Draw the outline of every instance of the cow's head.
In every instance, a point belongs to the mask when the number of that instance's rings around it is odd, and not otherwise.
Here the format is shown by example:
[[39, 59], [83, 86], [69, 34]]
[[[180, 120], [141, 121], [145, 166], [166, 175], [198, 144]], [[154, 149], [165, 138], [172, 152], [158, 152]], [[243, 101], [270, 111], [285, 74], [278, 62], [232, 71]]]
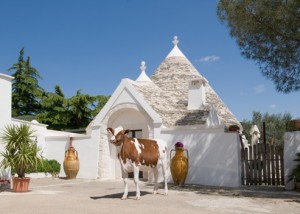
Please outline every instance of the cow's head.
[[129, 133], [129, 130], [124, 130], [123, 127], [117, 127], [115, 130], [111, 128], [107, 128], [107, 131], [112, 134], [112, 137], [110, 139], [110, 143], [114, 144], [116, 146], [121, 146], [124, 141], [124, 138], [127, 133]]

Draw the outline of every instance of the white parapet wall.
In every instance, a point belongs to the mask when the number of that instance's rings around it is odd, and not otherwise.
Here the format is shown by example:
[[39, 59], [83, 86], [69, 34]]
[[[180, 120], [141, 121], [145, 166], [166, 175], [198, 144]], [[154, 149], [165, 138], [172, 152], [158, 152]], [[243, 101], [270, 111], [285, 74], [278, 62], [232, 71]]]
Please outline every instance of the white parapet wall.
[[233, 187], [239, 187], [241, 184], [240, 161], [240, 142], [238, 133], [224, 133], [224, 129], [209, 129], [201, 131], [197, 130], [188, 129], [184, 130], [163, 130], [161, 137], [168, 142], [169, 155], [175, 144], [178, 140], [184, 144], [184, 148], [188, 150], [189, 158], [189, 171], [186, 180], [186, 184], [193, 184], [214, 186]]
[[[205, 129], [189, 127], [185, 128], [165, 128], [161, 129], [161, 132], [157, 132], [154, 137], [156, 139], [162, 139], [167, 142], [168, 150], [168, 182], [173, 182], [169, 166], [170, 166], [171, 157], [175, 155], [174, 146], [177, 141], [184, 143], [184, 148], [188, 150], [189, 166], [188, 173], [185, 184], [191, 184], [226, 187], [241, 187], [240, 154], [241, 146], [238, 132], [224, 133], [224, 127], [213, 128]], [[100, 167], [100, 171], [105, 169], [106, 167], [110, 167], [110, 172], [106, 178], [120, 178], [120, 167], [116, 159], [116, 155], [115, 155], [105, 159], [102, 158], [99, 165]], [[148, 181], [153, 183], [153, 176], [151, 170], [149, 170]], [[107, 139], [103, 139], [99, 142], [106, 146]], [[159, 181], [162, 182], [162, 176], [159, 172]], [[107, 149], [101, 148], [102, 152], [102, 156]], [[110, 147], [107, 152], [115, 153]], [[101, 164], [104, 160], [106, 164]]]
[[54, 159], [58, 161], [61, 165], [61, 170], [58, 177], [66, 177], [65, 170], [64, 172], [63, 165], [64, 161], [67, 150], [70, 143], [70, 136], [72, 135], [72, 146], [74, 147], [77, 152], [79, 161], [79, 170], [76, 178], [96, 179], [98, 175], [98, 145], [97, 141], [93, 138], [89, 136], [85, 135], [73, 135], [70, 132], [64, 136], [50, 136], [46, 137], [45, 156], [48, 159]]
[[70, 145], [70, 137], [72, 137], [72, 145], [77, 151], [80, 164], [80, 168], [76, 178], [96, 179], [98, 175], [98, 146], [99, 148], [97, 136], [93, 135], [78, 134], [74, 133], [60, 131], [50, 130], [47, 129], [47, 125], [41, 124], [36, 121], [29, 122], [20, 120], [12, 119], [12, 124], [18, 125], [24, 123], [29, 124], [34, 131], [39, 146], [42, 150], [42, 156], [47, 159], [52, 160], [50, 159], [57, 160], [61, 165], [61, 169], [58, 177], [66, 177], [63, 166], [64, 161], [65, 157], [65, 153]]

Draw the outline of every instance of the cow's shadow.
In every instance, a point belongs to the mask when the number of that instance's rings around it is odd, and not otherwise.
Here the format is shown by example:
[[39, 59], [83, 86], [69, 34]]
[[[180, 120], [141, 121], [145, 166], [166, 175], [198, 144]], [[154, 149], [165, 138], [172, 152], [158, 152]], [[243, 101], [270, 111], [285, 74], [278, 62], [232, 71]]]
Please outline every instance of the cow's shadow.
[[[103, 199], [121, 199], [121, 198], [123, 195], [123, 193], [114, 193], [116, 194], [112, 194], [100, 196], [91, 196], [90, 198], [94, 200]], [[132, 192], [128, 192], [128, 197], [126, 198], [131, 199], [135, 199], [136, 193], [135, 191], [130, 191]], [[152, 193], [145, 191], [140, 191], [140, 195], [142, 196], [150, 194], [152, 194]]]

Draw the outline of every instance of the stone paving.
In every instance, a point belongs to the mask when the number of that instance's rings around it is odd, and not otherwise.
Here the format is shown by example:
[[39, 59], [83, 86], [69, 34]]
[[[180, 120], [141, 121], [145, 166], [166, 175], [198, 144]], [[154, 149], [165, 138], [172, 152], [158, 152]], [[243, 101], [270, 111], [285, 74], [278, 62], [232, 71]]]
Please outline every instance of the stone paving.
[[51, 213], [77, 214], [78, 213], [119, 213], [126, 214], [141, 213], [145, 214], [158, 212], [163, 213], [296, 213], [300, 213], [300, 192], [292, 191], [285, 191], [282, 187], [276, 188], [222, 188], [191, 185], [180, 187], [170, 185], [168, 197], [163, 195], [163, 189], [159, 189], [157, 196], [152, 194], [153, 185], [145, 182], [140, 182], [141, 196], [141, 200], [134, 200], [135, 196], [133, 180], [129, 182], [129, 195], [128, 199], [124, 201], [120, 199], [123, 192], [123, 182], [120, 180], [93, 180], [77, 179], [69, 180], [61, 179], [43, 178], [41, 179], [32, 179], [30, 185], [30, 191], [26, 193], [13, 193], [8, 189], [4, 191], [0, 192], [0, 213], [18, 214]]

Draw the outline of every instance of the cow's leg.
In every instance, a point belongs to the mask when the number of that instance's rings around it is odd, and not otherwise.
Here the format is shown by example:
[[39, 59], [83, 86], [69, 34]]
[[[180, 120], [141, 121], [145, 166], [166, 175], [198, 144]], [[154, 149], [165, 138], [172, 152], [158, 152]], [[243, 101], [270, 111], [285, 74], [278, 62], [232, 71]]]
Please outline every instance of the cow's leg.
[[164, 194], [167, 195], [168, 193], [167, 177], [167, 160], [165, 157], [162, 161], [162, 169], [164, 181]]
[[121, 199], [124, 200], [126, 200], [128, 195], [128, 173], [125, 173], [122, 169], [122, 176], [124, 184], [124, 193]]
[[153, 168], [154, 180], [154, 187], [153, 194], [157, 194], [158, 188], [158, 167], [154, 167], [156, 168]]
[[139, 182], [139, 167], [134, 165], [134, 181], [136, 188], [136, 200], [139, 200], [140, 199], [140, 195]]

